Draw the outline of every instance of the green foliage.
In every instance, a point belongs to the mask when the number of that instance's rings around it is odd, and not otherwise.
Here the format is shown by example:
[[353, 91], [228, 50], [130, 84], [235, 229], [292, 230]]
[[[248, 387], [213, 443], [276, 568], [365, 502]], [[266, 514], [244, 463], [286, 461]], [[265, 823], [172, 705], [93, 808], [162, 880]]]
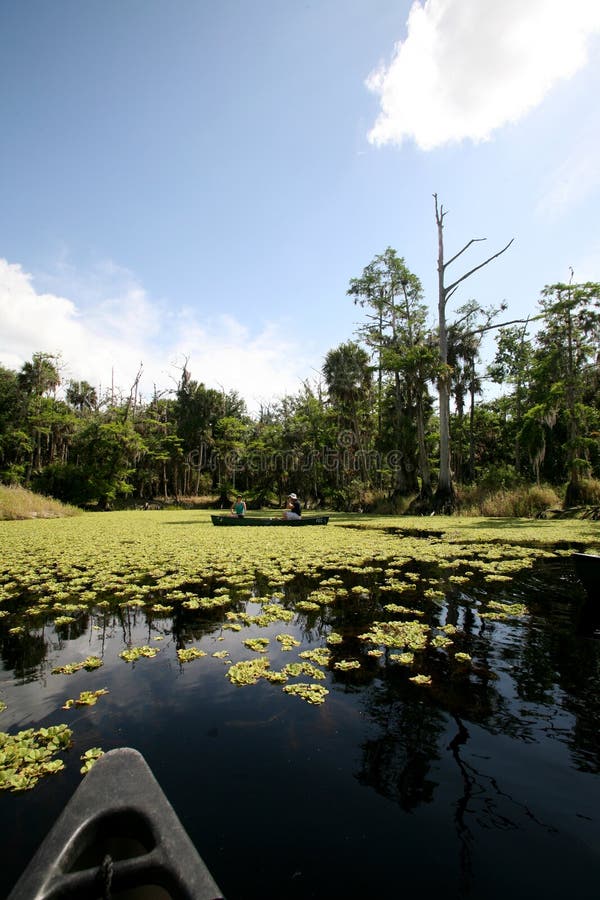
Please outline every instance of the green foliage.
[[[328, 505], [338, 510], [390, 513], [431, 510], [431, 480], [439, 466], [449, 497], [440, 492], [436, 508], [454, 504], [455, 492], [446, 457], [435, 450], [442, 433], [450, 443], [452, 476], [463, 484], [480, 484], [487, 492], [513, 490], [524, 477], [561, 486], [568, 479], [565, 503], [585, 503], [587, 480], [600, 478], [600, 381], [596, 361], [600, 329], [600, 283], [554, 284], [543, 288], [540, 306], [541, 327], [533, 339], [528, 335], [528, 322], [499, 329], [496, 357], [487, 371], [504, 389], [504, 396], [482, 404], [479, 341], [497, 313], [470, 301], [458, 310], [456, 322], [445, 326], [446, 347], [443, 366], [436, 335], [431, 331], [420, 280], [390, 246], [350, 281], [347, 293], [366, 312], [356, 341], [347, 341], [327, 353], [323, 366], [324, 385], [305, 383], [297, 394], [263, 406], [257, 418], [249, 418], [241, 396], [205, 387], [184, 367], [174, 397], [155, 396], [143, 404], [135, 392], [123, 400], [100, 400], [89, 381], [71, 381], [61, 389], [58, 358], [39, 351], [17, 373], [0, 366], [0, 482], [25, 485], [69, 503], [110, 508], [134, 494], [137, 506], [159, 495], [166, 501], [219, 494], [221, 503], [230, 505], [232, 492], [243, 492], [250, 508], [281, 505], [290, 490], [299, 494], [304, 505]], [[454, 404], [449, 428], [444, 403], [439, 420], [433, 415], [430, 387], [435, 381]]]
[[206, 652], [195, 647], [191, 647], [193, 648], [178, 649], [177, 654], [179, 661], [183, 663], [191, 661], [195, 659], [204, 657], [207, 655]]
[[[78, 663], [66, 664], [52, 669], [52, 674], [72, 674], [83, 669], [88, 671], [92, 671], [102, 666], [104, 662], [98, 657], [94, 656], [90, 656]], [[57, 620], [55, 620], [56, 625]]]
[[80, 759], [84, 763], [79, 772], [84, 775], [88, 773], [99, 758], [104, 755], [104, 751], [100, 748], [97, 747], [91, 748], [81, 755]]
[[134, 647], [121, 652], [119, 656], [127, 662], [134, 662], [143, 657], [146, 658], [154, 658], [160, 652], [160, 648], [154, 648], [147, 645], [139, 647]]
[[64, 768], [63, 761], [55, 758], [58, 753], [68, 748], [71, 742], [72, 732], [66, 725], [58, 725], [36, 730], [30, 729], [19, 732], [14, 736], [0, 731], [0, 790], [22, 791], [32, 789], [41, 777], [58, 772]]
[[62, 707], [64, 709], [70, 709], [75, 707], [96, 705], [99, 697], [109, 693], [110, 692], [105, 688], [94, 691], [82, 691], [77, 699], [68, 699]]
[[309, 684], [301, 683], [283, 686], [283, 692], [296, 696], [312, 705], [321, 705], [324, 701], [329, 691], [321, 685], [313, 683]]

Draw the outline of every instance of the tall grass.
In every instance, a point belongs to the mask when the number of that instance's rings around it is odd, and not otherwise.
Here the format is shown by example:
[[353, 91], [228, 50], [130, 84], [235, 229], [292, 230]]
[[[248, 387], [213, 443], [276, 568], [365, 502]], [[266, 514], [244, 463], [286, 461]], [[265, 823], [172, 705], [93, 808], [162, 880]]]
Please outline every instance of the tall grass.
[[466, 516], [507, 517], [533, 518], [546, 509], [561, 507], [562, 499], [553, 487], [546, 485], [535, 485], [485, 492], [481, 488], [463, 489], [459, 496], [460, 502], [460, 514]]
[[578, 498], [582, 504], [591, 505], [596, 505], [600, 504], [600, 480], [592, 478], [585, 479], [581, 479], [578, 485]]
[[64, 504], [59, 501], [29, 491], [19, 486], [12, 486], [0, 485], [0, 520], [13, 520], [35, 518], [53, 518], [79, 515], [82, 511], [75, 507]]

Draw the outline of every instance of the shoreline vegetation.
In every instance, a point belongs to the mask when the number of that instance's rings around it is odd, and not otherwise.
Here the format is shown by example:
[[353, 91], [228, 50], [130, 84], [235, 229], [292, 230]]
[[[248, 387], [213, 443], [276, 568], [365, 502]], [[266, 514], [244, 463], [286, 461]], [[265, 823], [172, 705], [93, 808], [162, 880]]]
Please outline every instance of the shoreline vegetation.
[[0, 520], [49, 519], [76, 516], [82, 514], [82, 510], [78, 508], [43, 495], [35, 493], [19, 486], [0, 485]]
[[[600, 520], [600, 505], [592, 504], [564, 509], [561, 498], [552, 486], [532, 485], [509, 490], [494, 491], [466, 490], [460, 498], [459, 506], [455, 513], [456, 518], [466, 518], [585, 519]], [[0, 485], [0, 521], [13, 520], [62, 518], [81, 515], [86, 509], [71, 505], [16, 485]], [[95, 506], [89, 506], [86, 511], [153, 511], [171, 509], [198, 510], [216, 510], [227, 507], [222, 498], [215, 494], [210, 495], [175, 498], [157, 498], [144, 502], [130, 498], [118, 500], [106, 510]], [[409, 516], [410, 497], [407, 501], [406, 509], [390, 508], [383, 498], [374, 498], [374, 502], [365, 509], [357, 512], [357, 518], [362, 514], [392, 518]], [[280, 507], [274, 502], [257, 508], [253, 512], [263, 509], [270, 512]], [[307, 512], [323, 512], [321, 507], [311, 508], [307, 506]]]
[[[331, 525], [354, 531], [397, 533], [400, 537], [428, 538], [450, 544], [461, 542], [486, 544], [500, 542], [508, 544], [559, 550], [559, 552], [583, 551], [600, 552], [600, 533], [597, 522], [600, 517], [600, 508], [588, 506], [569, 509], [548, 509], [535, 517], [498, 513], [492, 517], [474, 513], [460, 515], [420, 516], [328, 511]], [[215, 497], [187, 498], [179, 503], [156, 503], [147, 510], [135, 505], [107, 510], [83, 510], [14, 486], [0, 486], [0, 522], [19, 522], [26, 527], [27, 520], [32, 521], [80, 517], [80, 524], [73, 524], [86, 535], [92, 522], [105, 521], [105, 516], [96, 513], [108, 512], [120, 529], [126, 516], [129, 530], [138, 527], [145, 533], [149, 527], [153, 530], [159, 521], [167, 525], [172, 524], [173, 515], [177, 516], [177, 524], [210, 526]], [[265, 510], [258, 515], [266, 515], [273, 510]]]
[[[87, 381], [64, 380], [61, 355], [39, 351], [17, 371], [0, 366], [0, 483], [21, 486], [69, 504], [105, 510], [150, 505], [195, 504], [194, 498], [218, 494], [214, 508], [230, 507], [232, 496], [242, 494], [249, 510], [278, 508], [292, 491], [302, 499], [303, 508], [390, 515], [468, 515], [533, 517], [549, 509], [600, 506], [600, 395], [596, 352], [600, 335], [600, 283], [546, 285], [541, 294], [537, 334], [527, 337], [528, 321], [492, 322], [501, 311], [484, 310], [473, 301], [458, 310], [459, 320], [449, 324], [441, 314], [438, 329], [431, 330], [419, 279], [390, 247], [351, 281], [347, 293], [366, 312], [356, 336], [328, 352], [315, 379], [305, 381], [297, 394], [266, 402], [252, 415], [240, 393], [211, 388], [193, 378], [185, 360], [175, 387], [146, 396], [141, 392], [142, 366], [128, 392], [113, 386], [103, 394]], [[494, 361], [484, 369], [479, 353], [481, 334], [498, 329]], [[487, 402], [481, 398], [484, 381], [504, 386], [502, 395]], [[440, 237], [444, 213], [435, 202]], [[440, 312], [448, 296], [445, 287], [440, 296]]]

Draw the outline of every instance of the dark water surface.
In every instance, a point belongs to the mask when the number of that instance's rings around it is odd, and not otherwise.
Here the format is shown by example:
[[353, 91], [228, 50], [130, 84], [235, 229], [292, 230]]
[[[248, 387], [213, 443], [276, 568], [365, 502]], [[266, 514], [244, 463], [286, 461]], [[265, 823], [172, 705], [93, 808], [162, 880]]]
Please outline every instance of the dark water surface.
[[[0, 895], [5, 896], [81, 779], [79, 756], [88, 747], [132, 746], [141, 751], [228, 900], [279, 898], [474, 897], [598, 898], [600, 891], [600, 641], [592, 630], [579, 628], [584, 595], [566, 560], [546, 560], [510, 582], [490, 587], [481, 579], [447, 589], [445, 600], [420, 600], [429, 623], [457, 625], [453, 651], [469, 652], [474, 662], [462, 669], [450, 663], [448, 652], [428, 650], [420, 670], [432, 674], [432, 687], [419, 687], [408, 680], [413, 671], [384, 658], [371, 658], [357, 636], [381, 615], [377, 587], [382, 573], [371, 573], [372, 605], [351, 602], [298, 616], [289, 624], [250, 629], [248, 636], [271, 637], [285, 631], [303, 640], [299, 650], [324, 644], [324, 635], [333, 629], [344, 636], [343, 646], [333, 648], [335, 659], [359, 658], [361, 669], [344, 673], [328, 667], [326, 685], [330, 692], [323, 706], [311, 706], [263, 680], [254, 686], [235, 687], [225, 678], [226, 666], [210, 654], [228, 648], [233, 662], [251, 657], [236, 634], [221, 629], [224, 613], [187, 613], [148, 622], [143, 610], [87, 615], [74, 627], [47, 627], [26, 639], [11, 635], [0, 620], [2, 645], [3, 729], [10, 730], [67, 722], [75, 734], [64, 772], [44, 779], [29, 793], [0, 795], [1, 850]], [[50, 668], [94, 653], [105, 658], [102, 669], [68, 676], [50, 676]], [[480, 618], [479, 611], [492, 600], [527, 604], [528, 614], [501, 621]], [[163, 634], [158, 657], [127, 664], [117, 657], [127, 643], [144, 644]], [[59, 708], [65, 698], [102, 687], [109, 688], [111, 701], [67, 712]], [[180, 666], [173, 648], [194, 644], [209, 656]], [[288, 585], [285, 603], [315, 586], [299, 581]], [[384, 603], [405, 601], [386, 594]]]

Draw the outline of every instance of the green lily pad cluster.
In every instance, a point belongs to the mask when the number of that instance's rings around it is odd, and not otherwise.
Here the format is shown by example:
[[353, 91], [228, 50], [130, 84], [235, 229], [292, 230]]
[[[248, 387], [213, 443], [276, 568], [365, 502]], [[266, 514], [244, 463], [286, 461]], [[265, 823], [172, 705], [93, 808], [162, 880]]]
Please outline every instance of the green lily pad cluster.
[[480, 618], [498, 621], [502, 621], [513, 618], [518, 618], [527, 615], [529, 611], [524, 604], [516, 603], [503, 603], [496, 601], [489, 601], [487, 610], [479, 612]]
[[79, 697], [75, 699], [68, 699], [62, 707], [64, 709], [69, 709], [86, 705], [91, 706], [95, 705], [100, 697], [110, 692], [105, 688], [94, 691], [85, 691], [81, 692]]
[[104, 755], [104, 751], [101, 748], [95, 747], [87, 750], [80, 758], [83, 763], [82, 767], [80, 769], [81, 774], [87, 774], [99, 758]]
[[57, 725], [47, 728], [23, 730], [14, 735], [0, 732], [0, 790], [23, 791], [33, 788], [42, 777], [58, 772], [64, 768], [64, 762], [56, 756], [71, 745], [72, 731], [65, 725]]
[[318, 647], [316, 648], [307, 650], [300, 652], [299, 656], [303, 659], [309, 660], [315, 663], [316, 665], [325, 666], [329, 665], [331, 658], [331, 651], [325, 647]]
[[72, 663], [57, 667], [51, 670], [51, 674], [72, 674], [83, 669], [91, 671], [100, 667], [103, 665], [103, 661], [98, 657], [94, 656], [90, 656], [78, 663]]
[[142, 645], [144, 646], [131, 648], [124, 651], [119, 654], [121, 658], [128, 662], [133, 662], [143, 657], [148, 658], [155, 658], [160, 651], [160, 648], [154, 648], [147, 645]]
[[298, 677], [304, 675], [320, 680], [325, 679], [326, 676], [324, 672], [308, 661], [290, 663], [283, 667], [282, 672], [286, 677]]
[[430, 675], [420, 674], [410, 677], [409, 680], [415, 684], [424, 686], [428, 686], [432, 684], [432, 679]]
[[415, 651], [426, 649], [430, 626], [420, 622], [392, 621], [375, 621], [369, 631], [359, 635], [359, 639], [378, 645], [393, 648], [406, 648]]
[[294, 695], [313, 705], [321, 705], [324, 701], [329, 691], [320, 684], [298, 683], [297, 684], [287, 685], [283, 687], [283, 692]]
[[269, 639], [265, 638], [253, 638], [242, 641], [244, 645], [249, 649], [259, 653], [264, 653], [267, 651], [269, 644]]
[[276, 636], [276, 640], [281, 644], [281, 651], [292, 651], [295, 647], [300, 646], [301, 642], [292, 635], [286, 634], [280, 634]]
[[227, 675], [232, 684], [241, 685], [247, 685], [256, 684], [260, 678], [264, 676], [270, 667], [270, 663], [268, 659], [264, 658], [258, 658], [253, 660], [242, 661], [232, 665], [228, 670]]
[[180, 649], [177, 650], [177, 656], [180, 662], [184, 663], [189, 662], [195, 659], [201, 658], [207, 656], [206, 652], [195, 647]]

